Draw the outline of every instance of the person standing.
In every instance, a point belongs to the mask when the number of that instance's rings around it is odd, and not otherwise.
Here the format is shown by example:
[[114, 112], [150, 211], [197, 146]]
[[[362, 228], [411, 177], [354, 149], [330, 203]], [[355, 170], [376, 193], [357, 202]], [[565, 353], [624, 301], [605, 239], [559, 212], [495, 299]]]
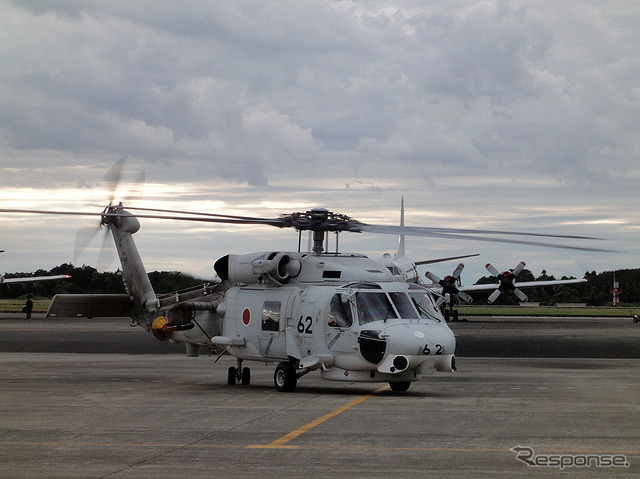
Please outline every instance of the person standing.
[[33, 308], [33, 302], [29, 296], [28, 299], [26, 301], [24, 310], [26, 314], [26, 318], [30, 320], [31, 316]]

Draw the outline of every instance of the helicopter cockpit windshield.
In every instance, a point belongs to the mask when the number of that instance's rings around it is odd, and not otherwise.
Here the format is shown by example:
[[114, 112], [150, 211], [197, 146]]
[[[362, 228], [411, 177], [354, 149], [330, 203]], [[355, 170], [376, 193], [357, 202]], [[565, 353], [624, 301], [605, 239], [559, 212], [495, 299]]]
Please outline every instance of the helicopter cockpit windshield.
[[358, 291], [356, 294], [356, 308], [357, 308], [359, 324], [362, 325], [372, 322], [382, 320], [393, 319], [398, 317], [387, 295], [382, 291]]
[[355, 303], [359, 325], [364, 325], [376, 321], [385, 321], [391, 319], [419, 320], [424, 319], [440, 322], [439, 313], [429, 294], [421, 288], [407, 291], [387, 291], [371, 289], [360, 289], [355, 294]]
[[436, 306], [433, 301], [432, 297], [427, 293], [421, 290], [410, 290], [409, 295], [412, 301], [419, 313], [422, 319], [427, 319], [438, 322], [441, 322], [440, 315]]

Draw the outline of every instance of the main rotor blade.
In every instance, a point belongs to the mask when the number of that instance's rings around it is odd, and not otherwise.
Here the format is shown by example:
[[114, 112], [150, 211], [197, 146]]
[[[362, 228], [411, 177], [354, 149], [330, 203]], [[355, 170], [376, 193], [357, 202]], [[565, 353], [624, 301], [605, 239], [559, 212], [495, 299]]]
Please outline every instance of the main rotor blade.
[[510, 231], [474, 229], [443, 228], [429, 227], [418, 227], [387, 225], [377, 225], [355, 222], [354, 227], [350, 228], [350, 231], [360, 231], [384, 234], [407, 234], [417, 236], [429, 236], [438, 234], [447, 235], [447, 234], [460, 235], [471, 234], [476, 235], [480, 234], [493, 235], [507, 235], [567, 239], [596, 240], [600, 240], [600, 238], [585, 236], [548, 234], [542, 233], [533, 233]]
[[194, 217], [201, 216], [207, 217], [218, 218], [238, 219], [254, 221], [271, 220], [267, 218], [253, 217], [234, 215], [228, 215], [213, 213], [208, 213], [196, 212], [180, 210], [162, 209], [152, 208], [136, 207], [126, 206], [125, 209], [128, 210], [144, 211], [153, 212], [166, 213], [186, 215], [193, 215]]
[[17, 209], [0, 209], [0, 213], [18, 213], [37, 214], [60, 215], [67, 216], [65, 215], [88, 216], [101, 216], [102, 213], [91, 212], [69, 211], [39, 210]]
[[[201, 217], [175, 216], [136, 214], [135, 217], [139, 218], [158, 219], [180, 221], [190, 221], [210, 223], [239, 224], [249, 224], [273, 226], [282, 228], [290, 226], [278, 218], [273, 219], [261, 218], [244, 218], [240, 217], [236, 218], [219, 217]], [[123, 213], [101, 213], [101, 216], [106, 217], [126, 217], [131, 216]]]
[[[516, 232], [481, 230], [474, 232], [474, 230], [462, 230], [435, 228], [407, 227], [359, 224], [356, 228], [350, 231], [358, 231], [385, 234], [392, 234], [396, 235], [401, 234], [416, 236], [437, 237], [442, 238], [504, 243], [527, 245], [595, 252], [615, 252], [617, 251], [607, 249], [558, 244], [505, 238], [495, 238], [476, 235], [478, 234], [488, 234], [519, 235], [524, 236], [528, 233]], [[535, 234], [531, 234], [531, 236], [565, 239], [596, 240], [600, 238], [578, 236]], [[470, 234], [462, 233], [466, 231], [477, 233], [477, 234]]]
[[[345, 231], [360, 231], [383, 234], [404, 234], [416, 236], [427, 236], [445, 238], [507, 243], [597, 252], [613, 252], [605, 249], [547, 243], [503, 238], [503, 239], [464, 234], [465, 231], [473, 232], [474, 230], [442, 228], [406, 227], [383, 225], [372, 225], [356, 222]], [[192, 215], [196, 214], [199, 216], [169, 216], [147, 215], [135, 215], [139, 218], [147, 218], [172, 220], [238, 224], [257, 224], [273, 226], [282, 228], [289, 227], [295, 227], [285, 218], [263, 218], [227, 215], [221, 215], [209, 213], [199, 213], [183, 212]], [[568, 235], [553, 235], [532, 233], [533, 236], [568, 239], [566, 238], [577, 239], [594, 240], [599, 238]], [[478, 234], [526, 235], [528, 233], [487, 230], [478, 230]], [[102, 216], [123, 216], [116, 213], [106, 213]], [[165, 210], [169, 212], [173, 210]]]
[[[191, 221], [219, 223], [242, 224], [260, 224], [279, 227], [287, 227], [288, 225], [279, 218], [269, 219], [265, 218], [235, 217], [231, 216], [217, 215], [221, 217], [202, 217], [176, 216], [136, 214], [135, 218], [164, 219], [168, 220]], [[132, 215], [127, 213], [93, 212], [67, 211], [61, 210], [39, 210], [17, 209], [8, 209], [0, 208], [0, 213], [19, 213], [36, 214], [59, 215], [93, 216], [114, 217], [127, 217]]]
[[[235, 224], [250, 224], [274, 226], [280, 228], [291, 227], [301, 230], [366, 232], [381, 234], [406, 235], [505, 243], [566, 249], [595, 252], [616, 252], [608, 249], [597, 248], [505, 238], [494, 238], [480, 235], [512, 235], [567, 239], [593, 240], [600, 239], [591, 237], [570, 235], [559, 235], [490, 230], [480, 230], [445, 228], [414, 227], [366, 224], [354, 220], [342, 218], [332, 218], [331, 224], [322, 222], [322, 217], [319, 223], [315, 223], [307, 217], [297, 218], [297, 214], [276, 218], [263, 218], [203, 213], [184, 212], [179, 214], [188, 214], [191, 216], [134, 215], [139, 218], [143, 218]], [[28, 210], [24, 209], [0, 209], [0, 212], [11, 213], [26, 213], [64, 215], [76, 215], [89, 216], [96, 215], [110, 217], [128, 216], [123, 213], [92, 213], [71, 211]]]

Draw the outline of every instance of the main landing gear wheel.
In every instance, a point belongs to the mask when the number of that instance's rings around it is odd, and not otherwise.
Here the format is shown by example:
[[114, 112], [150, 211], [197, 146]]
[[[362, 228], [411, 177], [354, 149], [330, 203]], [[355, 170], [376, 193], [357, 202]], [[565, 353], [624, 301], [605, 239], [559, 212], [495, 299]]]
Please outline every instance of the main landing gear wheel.
[[295, 390], [297, 383], [297, 376], [295, 368], [291, 363], [286, 361], [278, 364], [275, 370], [274, 377], [274, 381], [277, 391], [282, 392], [291, 392]]
[[404, 392], [408, 390], [412, 382], [408, 381], [404, 382], [405, 381], [401, 382], [390, 382], [389, 384], [391, 389], [396, 392]]
[[241, 382], [242, 385], [249, 385], [251, 377], [250, 368], [246, 367], [242, 369]]

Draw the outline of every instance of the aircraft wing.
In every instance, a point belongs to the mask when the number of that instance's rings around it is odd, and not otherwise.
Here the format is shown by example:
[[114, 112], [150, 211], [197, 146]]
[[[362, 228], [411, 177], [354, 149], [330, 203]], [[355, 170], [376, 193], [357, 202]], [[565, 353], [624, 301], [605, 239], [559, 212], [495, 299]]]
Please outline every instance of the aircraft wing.
[[55, 280], [66, 279], [70, 278], [70, 275], [54, 275], [50, 276], [38, 276], [26, 277], [8, 278], [0, 277], [0, 284], [8, 284], [29, 283], [33, 283], [45, 281]]
[[[514, 285], [518, 288], [539, 287], [571, 284], [586, 283], [587, 279], [569, 279], [565, 280], [534, 281], [528, 282], [515, 282]], [[468, 292], [488, 291], [495, 290], [499, 285], [499, 283], [487, 283], [489, 284], [484, 284], [464, 286], [458, 287], [459, 291]]]
[[416, 261], [414, 264], [417, 266], [422, 265], [435, 264], [448, 261], [466, 258], [472, 257], [479, 256], [479, 254], [469, 254], [465, 255], [439, 258], [427, 260]]
[[86, 317], [90, 318], [97, 317], [130, 317], [132, 302], [129, 294], [59, 294], [54, 297], [49, 306], [46, 317]]
[[[568, 284], [573, 284], [586, 283], [587, 279], [569, 279], [565, 280], [534, 281], [530, 282], [519, 282], [513, 283], [516, 288], [522, 288], [552, 286]], [[495, 290], [499, 287], [499, 283], [489, 283], [485, 284], [481, 284], [457, 287], [458, 291], [468, 293], [472, 292], [489, 291]], [[437, 284], [427, 285], [425, 286], [436, 294], [442, 294], [443, 288]]]

